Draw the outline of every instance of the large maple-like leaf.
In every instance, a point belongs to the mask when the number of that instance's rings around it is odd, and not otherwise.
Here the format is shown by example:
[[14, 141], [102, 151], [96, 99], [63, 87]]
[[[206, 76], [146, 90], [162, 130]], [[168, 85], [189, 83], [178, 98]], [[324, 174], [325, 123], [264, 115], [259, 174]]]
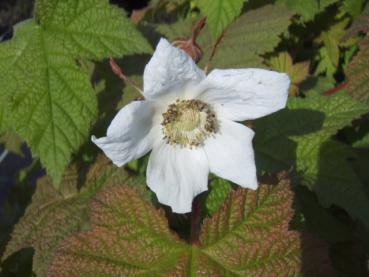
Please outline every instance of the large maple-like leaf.
[[64, 52], [58, 43], [42, 31], [41, 27], [30, 21], [23, 24], [16, 29], [15, 38], [1, 45], [0, 60], [0, 88], [4, 101], [1, 105], [5, 106], [6, 121], [30, 146], [34, 155], [38, 156], [50, 175], [59, 181], [64, 168], [70, 160], [71, 153], [77, 150], [86, 137], [92, 120], [96, 117], [97, 109], [96, 99], [87, 74], [82, 71], [75, 63], [71, 56]]
[[17, 132], [27, 143], [30, 147], [34, 156], [38, 156], [42, 164], [54, 181], [54, 185], [58, 185], [64, 169], [69, 162], [72, 155], [86, 139], [91, 123], [96, 119], [97, 109], [96, 97], [90, 82], [89, 72], [81, 68], [75, 61], [78, 57], [80, 64], [84, 64], [83, 58], [92, 58], [96, 59], [125, 53], [150, 52], [150, 46], [118, 8], [110, 5], [107, 0], [49, 1], [37, 0], [35, 11], [35, 19], [20, 23], [15, 29], [15, 36], [9, 41], [0, 44], [0, 127], [3, 131], [11, 129]]
[[[283, 276], [299, 276], [302, 271], [322, 270], [322, 275], [331, 270], [326, 247], [317, 248], [297, 232], [289, 230], [289, 222], [293, 214], [291, 206], [293, 198], [289, 185], [289, 181], [281, 175], [276, 185], [261, 185], [258, 191], [240, 189], [231, 193], [222, 207], [209, 219], [205, 219], [198, 244], [189, 245], [179, 239], [169, 230], [163, 211], [154, 209], [149, 203], [140, 199], [135, 191], [125, 186], [110, 187], [100, 192], [91, 203], [91, 228], [66, 239], [59, 248], [48, 272], [49, 276], [250, 276], [267, 276], [271, 274]], [[321, 255], [315, 256], [317, 250]], [[301, 263], [304, 258], [304, 267]]]

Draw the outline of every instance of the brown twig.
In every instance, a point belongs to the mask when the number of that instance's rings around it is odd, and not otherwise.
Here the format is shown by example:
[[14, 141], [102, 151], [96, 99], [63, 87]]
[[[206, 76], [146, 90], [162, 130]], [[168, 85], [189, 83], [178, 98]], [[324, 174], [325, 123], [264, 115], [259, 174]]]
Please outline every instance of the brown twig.
[[143, 92], [135, 82], [128, 78], [129, 77], [125, 75], [122, 70], [112, 57], [110, 57], [109, 61], [111, 69], [112, 69], [113, 73], [119, 77], [122, 80], [126, 82], [134, 88], [143, 95]]
[[344, 82], [340, 84], [335, 87], [332, 88], [328, 90], [323, 93], [324, 96], [328, 96], [332, 95], [341, 90], [347, 87], [347, 82]]
[[223, 31], [216, 41], [214, 45], [210, 56], [209, 57], [208, 61], [204, 68], [205, 73], [207, 73], [208, 70], [211, 62], [213, 58], [215, 55], [217, 49], [219, 45], [222, 41], [224, 37], [225, 33], [224, 31]]

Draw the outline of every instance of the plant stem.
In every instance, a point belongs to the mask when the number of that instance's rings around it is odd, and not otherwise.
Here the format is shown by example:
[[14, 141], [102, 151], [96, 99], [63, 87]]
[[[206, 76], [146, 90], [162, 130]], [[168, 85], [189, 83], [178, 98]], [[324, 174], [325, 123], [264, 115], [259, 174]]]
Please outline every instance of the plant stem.
[[340, 84], [335, 87], [332, 88], [323, 93], [323, 95], [328, 96], [332, 95], [337, 92], [341, 90], [346, 88], [347, 87], [347, 83], [345, 82], [344, 82]]
[[199, 229], [200, 225], [201, 207], [201, 196], [199, 196], [195, 198], [192, 204], [191, 222], [190, 239], [190, 244], [196, 244], [198, 243]]
[[225, 34], [224, 30], [219, 37], [217, 39], [214, 45], [211, 53], [207, 63], [204, 68], [205, 73], [207, 73], [213, 58], [219, 45], [223, 40]]
[[112, 57], [110, 57], [109, 62], [112, 70], [114, 74], [115, 74], [122, 80], [126, 82], [130, 85], [135, 89], [144, 97], [143, 92], [135, 82], [128, 78], [129, 77], [125, 75], [122, 70]]

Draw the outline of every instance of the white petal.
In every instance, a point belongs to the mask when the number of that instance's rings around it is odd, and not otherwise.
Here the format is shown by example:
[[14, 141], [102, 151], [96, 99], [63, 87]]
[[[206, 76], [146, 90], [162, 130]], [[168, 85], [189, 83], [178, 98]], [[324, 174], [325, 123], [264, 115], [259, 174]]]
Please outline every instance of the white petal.
[[226, 118], [236, 121], [240, 121], [258, 118], [274, 112], [285, 107], [288, 95], [288, 90], [290, 82], [288, 75], [284, 73], [280, 73], [268, 70], [260, 69], [251, 69], [213, 70], [200, 85], [204, 91], [200, 98], [208, 103], [212, 103], [217, 113]]
[[152, 58], [146, 66], [144, 72], [144, 96], [149, 99], [170, 87], [174, 87], [179, 84], [185, 83], [189, 81], [197, 83], [204, 79], [205, 75], [203, 71], [199, 69], [190, 56], [180, 49], [172, 46], [166, 39], [160, 39]]
[[256, 189], [258, 185], [256, 175], [256, 169], [252, 141], [254, 134], [252, 130], [243, 125], [226, 119], [224, 119], [219, 122], [220, 126], [219, 130], [215, 137], [209, 138], [205, 141], [204, 149], [207, 155], [209, 161], [210, 171], [220, 177], [231, 181], [243, 187], [247, 188]]
[[192, 201], [194, 197], [202, 192], [207, 190], [208, 176], [209, 171], [207, 157], [202, 149], [192, 149], [175, 147], [161, 142], [158, 146], [154, 147], [150, 157], [147, 172], [147, 183], [151, 190], [155, 192], [160, 203], [170, 206], [175, 213], [183, 213], [190, 212], [192, 207]]
[[109, 157], [117, 166], [121, 166], [130, 161], [138, 158], [144, 155], [151, 150], [154, 143], [160, 135], [160, 130], [159, 125], [155, 120], [155, 112], [153, 106], [147, 101], [135, 101], [122, 108], [115, 117], [108, 128], [106, 137], [98, 138], [92, 135], [92, 141], [103, 150], [107, 157]]

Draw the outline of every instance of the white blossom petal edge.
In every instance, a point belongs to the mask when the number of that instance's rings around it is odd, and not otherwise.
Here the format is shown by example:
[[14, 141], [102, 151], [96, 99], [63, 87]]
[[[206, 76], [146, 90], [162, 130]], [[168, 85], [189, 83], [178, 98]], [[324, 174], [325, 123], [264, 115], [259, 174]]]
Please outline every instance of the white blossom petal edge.
[[252, 141], [254, 133], [250, 128], [236, 122], [261, 117], [274, 112], [285, 107], [290, 83], [288, 74], [261, 69], [242, 69], [214, 70], [206, 75], [183, 50], [173, 47], [166, 39], [161, 39], [151, 59], [144, 69], [144, 92], [145, 100], [132, 102], [120, 110], [108, 128], [106, 136], [101, 138], [92, 137], [92, 141], [118, 166], [122, 166], [131, 160], [139, 158], [152, 150], [147, 170], [147, 184], [156, 194], [159, 201], [171, 207], [173, 212], [180, 213], [190, 212], [193, 198], [207, 189], [209, 171], [231, 181], [245, 188], [257, 189], [256, 171]]

